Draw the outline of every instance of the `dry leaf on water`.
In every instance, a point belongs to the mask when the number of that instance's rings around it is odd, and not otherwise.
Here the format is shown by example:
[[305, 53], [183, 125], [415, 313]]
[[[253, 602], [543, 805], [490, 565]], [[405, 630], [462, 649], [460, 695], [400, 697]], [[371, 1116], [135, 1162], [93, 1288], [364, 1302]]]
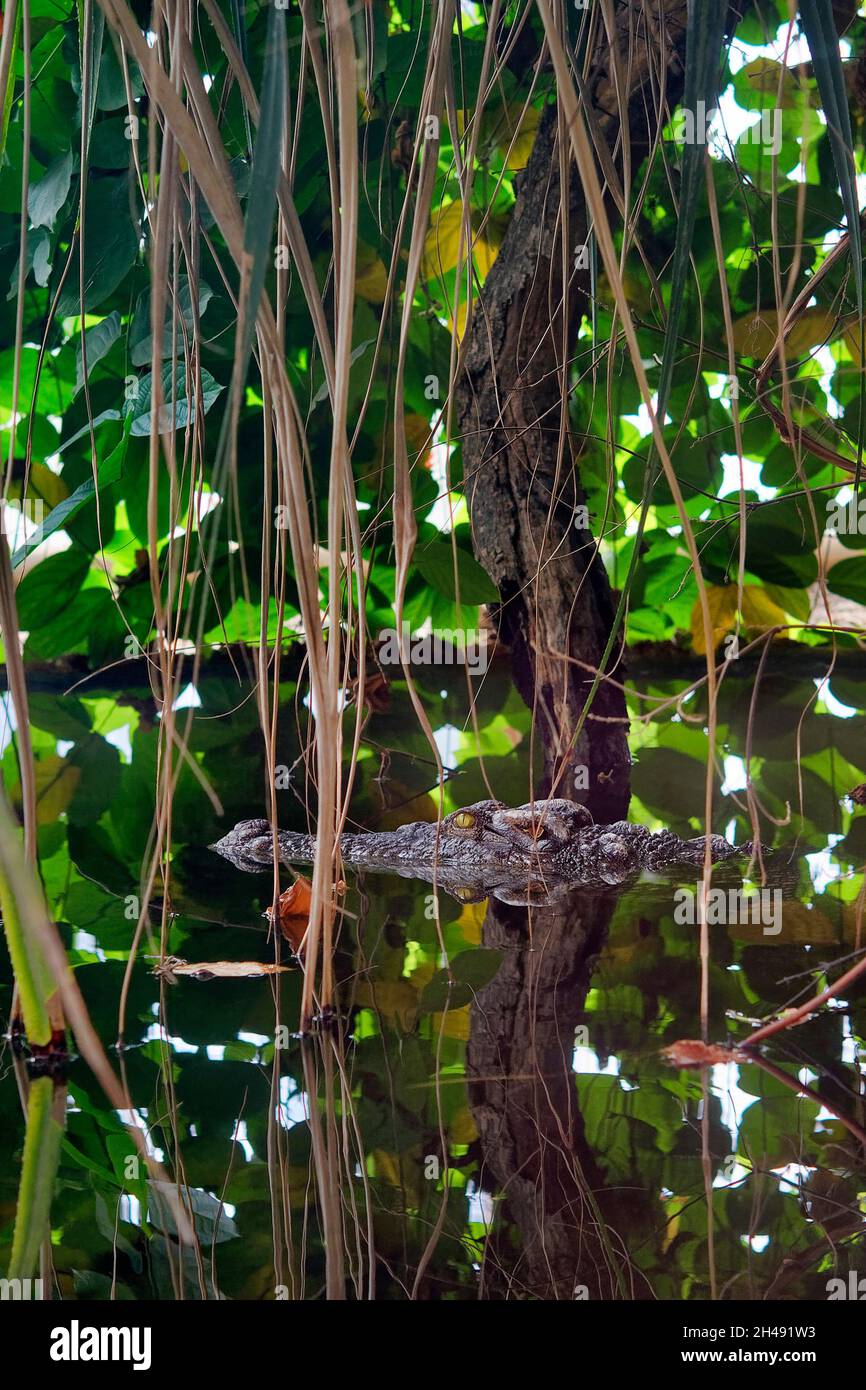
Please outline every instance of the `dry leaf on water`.
[[[307, 929], [312, 895], [312, 884], [301, 875], [279, 896], [277, 910], [277, 923], [283, 936], [289, 943], [295, 955], [299, 953]], [[265, 915], [270, 923], [273, 923], [274, 911], [272, 906], [267, 908]]]
[[661, 1055], [669, 1064], [680, 1069], [728, 1063], [744, 1060], [736, 1050], [715, 1044], [711, 1044], [698, 1040], [679, 1040], [661, 1051]]
[[173, 984], [181, 975], [204, 982], [216, 978], [244, 978], [273, 975], [287, 972], [290, 967], [275, 964], [252, 961], [224, 961], [191, 963], [174, 957], [168, 957], [162, 965], [156, 967], [154, 974], [165, 978]]
[[[279, 896], [278, 905], [277, 923], [284, 938], [288, 941], [296, 955], [300, 954], [303, 940], [307, 930], [312, 896], [312, 884], [300, 874], [294, 882]], [[273, 908], [269, 907], [265, 914], [270, 924], [273, 922]], [[346, 885], [341, 879], [336, 886], [337, 893], [344, 892]]]

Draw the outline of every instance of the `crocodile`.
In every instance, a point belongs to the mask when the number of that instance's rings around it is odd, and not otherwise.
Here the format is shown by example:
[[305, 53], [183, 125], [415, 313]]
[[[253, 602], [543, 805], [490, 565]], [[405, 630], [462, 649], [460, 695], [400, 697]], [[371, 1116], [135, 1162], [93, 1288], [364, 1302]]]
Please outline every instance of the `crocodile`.
[[[362, 870], [390, 872], [433, 882], [466, 902], [493, 895], [507, 902], [527, 902], [527, 896], [548, 901], [561, 888], [618, 886], [646, 872], [664, 876], [688, 866], [704, 865], [706, 837], [684, 840], [669, 830], [651, 831], [642, 825], [625, 821], [596, 825], [586, 808], [562, 798], [531, 801], [514, 809], [494, 800], [483, 800], [456, 810], [437, 822], [409, 823], [391, 831], [342, 834], [339, 844], [342, 863]], [[270, 823], [263, 819], [241, 821], [211, 848], [241, 871], [261, 872], [273, 866], [274, 839]], [[315, 836], [298, 832], [277, 831], [278, 859], [285, 864], [314, 862], [316, 852]], [[715, 833], [710, 836], [710, 860], [714, 863], [753, 853], [751, 841], [737, 847]]]

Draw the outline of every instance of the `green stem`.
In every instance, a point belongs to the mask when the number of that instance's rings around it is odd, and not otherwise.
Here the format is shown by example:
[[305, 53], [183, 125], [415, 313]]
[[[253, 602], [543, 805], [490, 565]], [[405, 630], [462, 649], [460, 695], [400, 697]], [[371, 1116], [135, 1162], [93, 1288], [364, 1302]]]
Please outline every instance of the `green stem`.
[[52, 1028], [47, 1006], [47, 999], [56, 992], [56, 987], [47, 965], [42, 959], [35, 941], [30, 937], [23, 926], [15, 894], [2, 864], [0, 864], [0, 906], [7, 945], [19, 994], [25, 1032], [29, 1043], [45, 1047], [51, 1040]]
[[48, 1232], [51, 1205], [59, 1159], [63, 1128], [65, 1088], [56, 1086], [51, 1077], [38, 1077], [30, 1084], [24, 1151], [11, 1255], [7, 1277], [21, 1279], [31, 1278], [38, 1264], [40, 1247]]

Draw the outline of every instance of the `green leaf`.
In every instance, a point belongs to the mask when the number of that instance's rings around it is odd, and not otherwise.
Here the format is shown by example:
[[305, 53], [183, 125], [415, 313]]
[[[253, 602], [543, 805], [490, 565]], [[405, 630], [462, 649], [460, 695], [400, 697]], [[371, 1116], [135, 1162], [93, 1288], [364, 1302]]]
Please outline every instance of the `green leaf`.
[[[169, 363], [164, 365], [162, 372], [163, 403], [160, 409], [158, 420], [158, 433], [164, 433], [183, 428], [194, 421], [196, 413], [196, 399], [187, 394], [185, 363]], [[139, 384], [137, 396], [126, 403], [123, 414], [131, 423], [130, 432], [132, 436], [145, 436], [151, 434], [151, 411], [152, 377], [149, 373]], [[203, 368], [201, 374], [201, 390], [203, 410], [206, 414], [224, 388]]]
[[866, 606], [866, 561], [861, 557], [842, 561], [831, 568], [827, 576], [827, 583], [832, 592]]
[[[82, 1301], [135, 1301], [135, 1296], [127, 1284], [92, 1270], [84, 1270], [72, 1269], [75, 1297]], [[121, 1250], [125, 1244], [130, 1249], [128, 1242], [121, 1242], [115, 1233], [112, 1237]]]
[[480, 989], [492, 981], [498, 971], [503, 959], [503, 952], [481, 947], [460, 952], [452, 959], [451, 966], [453, 976], [458, 982], [467, 984], [474, 990]]
[[27, 203], [31, 226], [35, 228], [45, 227], [52, 231], [56, 216], [64, 204], [70, 191], [73, 167], [73, 157], [70, 150], [52, 162], [43, 178], [29, 187]]
[[667, 821], [676, 820], [686, 821], [702, 807], [706, 770], [702, 762], [670, 748], [650, 747], [641, 750], [638, 761], [633, 765], [631, 777], [633, 792], [646, 807]]
[[[173, 328], [170, 303], [167, 308], [163, 331], [163, 357], [171, 357], [173, 353], [183, 353], [184, 336], [181, 320], [187, 334], [192, 335], [194, 331], [194, 319], [191, 290], [188, 277], [179, 277], [176, 311], [178, 321]], [[134, 366], [148, 365], [152, 359], [152, 337], [150, 321], [150, 290], [146, 290], [139, 296], [129, 335], [129, 355]], [[198, 299], [197, 316], [203, 315], [212, 297], [212, 289], [201, 280], [198, 284]]]
[[[100, 111], [110, 111], [127, 106], [127, 95], [123, 71], [119, 64], [112, 44], [108, 42], [101, 54], [99, 61], [99, 75], [96, 104]], [[143, 82], [138, 64], [130, 61], [127, 54], [127, 65], [133, 98], [140, 96], [143, 90]]]
[[[52, 268], [51, 245], [51, 237], [46, 227], [41, 227], [28, 237], [26, 263], [28, 272], [32, 271], [35, 282], [41, 289], [47, 285]], [[20, 261], [19, 257], [10, 276], [7, 302], [17, 298]]]
[[[64, 595], [64, 608], [49, 621], [42, 621], [31, 630], [26, 647], [27, 660], [53, 660], [86, 648], [93, 637], [110, 631], [116, 615], [116, 608], [108, 589], [103, 587], [91, 587], [79, 591], [72, 596]], [[118, 656], [122, 655], [122, 642], [118, 641]]]
[[17, 590], [16, 599], [20, 628], [31, 632], [50, 622], [71, 603], [80, 589], [90, 566], [90, 557], [76, 550], [69, 550], [60, 554], [49, 556], [24, 576]]
[[[681, 431], [678, 426], [667, 426], [664, 435], [676, 477], [680, 484], [683, 497], [686, 502], [698, 495], [714, 495], [722, 477], [722, 467], [718, 448], [713, 437], [704, 435], [695, 438], [687, 431]], [[639, 501], [642, 495], [645, 466], [644, 462], [637, 454], [626, 461], [623, 471], [623, 483], [628, 497]], [[673, 505], [673, 497], [666, 477], [660, 465], [656, 463], [650, 496], [652, 506]]]
[[415, 552], [415, 565], [423, 577], [439, 593], [453, 600], [459, 598], [461, 602], [476, 605], [498, 601], [499, 595], [493, 582], [478, 562], [460, 547], [456, 547], [456, 567], [458, 584], [455, 586], [455, 560], [451, 545], [437, 542]]
[[802, 105], [803, 95], [794, 72], [775, 59], [761, 56], [745, 64], [734, 77], [733, 85], [735, 100], [747, 112], [778, 108], [789, 109]]
[[[104, 811], [108, 808], [119, 791], [121, 772], [120, 756], [116, 748], [98, 735], [94, 735], [70, 751], [68, 758], [69, 764], [80, 769], [81, 776], [75, 788], [68, 812], [70, 825], [83, 826], [94, 825]], [[92, 591], [86, 590], [82, 597], [89, 595]]]
[[486, 986], [496, 975], [504, 958], [502, 952], [485, 948], [465, 950], [452, 959], [450, 975], [445, 969], [437, 972], [424, 988], [419, 1004], [419, 1012], [424, 1013], [460, 1008], [471, 1002], [478, 991]]
[[[86, 312], [95, 309], [120, 285], [138, 257], [140, 229], [138, 216], [131, 211], [135, 205], [131, 198], [131, 183], [125, 174], [116, 178], [100, 179], [89, 186], [85, 202], [84, 305]], [[80, 312], [80, 297], [77, 273], [68, 277], [58, 303], [57, 316], [61, 318]]]
[[124, 116], [100, 121], [94, 128], [88, 150], [88, 163], [91, 168], [120, 170], [128, 167], [134, 142], [127, 137], [127, 120]]
[[148, 1221], [159, 1230], [174, 1236], [178, 1234], [175, 1207], [175, 1202], [179, 1200], [182, 1207], [191, 1211], [195, 1221], [196, 1230], [205, 1245], [224, 1242], [240, 1235], [237, 1226], [218, 1199], [205, 1190], [187, 1187], [183, 1188], [182, 1195], [178, 1200], [176, 1184], [150, 1178], [147, 1183], [149, 1196]]
[[[42, 415], [62, 415], [70, 402], [72, 383], [71, 361], [62, 354], [56, 357], [47, 354], [41, 361], [38, 347], [24, 346], [18, 358], [19, 374], [18, 413], [29, 413], [34, 406]], [[0, 352], [0, 412], [12, 410], [15, 363], [15, 348], [10, 347]]]
[[57, 452], [61, 454], [77, 441], [90, 433], [91, 428], [96, 429], [104, 423], [111, 421], [118, 421], [122, 418], [119, 410], [111, 408], [99, 413], [92, 421], [87, 423], [57, 446]]
[[817, 577], [817, 563], [815, 552], [817, 542], [808, 508], [799, 499], [783, 498], [762, 507], [751, 514], [747, 521], [746, 565], [751, 572], [766, 582], [792, 588], [804, 588]]
[[107, 353], [120, 336], [121, 328], [121, 320], [118, 311], [113, 311], [110, 315], [97, 324], [86, 330], [83, 354], [80, 337], [76, 347], [76, 393], [81, 389], [84, 379], [83, 357], [86, 355], [88, 379], [95, 366]]
[[[30, 553], [49, 536], [61, 529], [86, 505], [96, 496], [96, 490], [92, 476], [85, 481], [51, 511], [29, 540], [16, 550], [12, 558], [13, 569], [22, 564]], [[127, 448], [128, 433], [126, 431], [121, 441], [104, 462], [98, 468], [98, 484], [101, 489], [107, 488], [121, 477]]]

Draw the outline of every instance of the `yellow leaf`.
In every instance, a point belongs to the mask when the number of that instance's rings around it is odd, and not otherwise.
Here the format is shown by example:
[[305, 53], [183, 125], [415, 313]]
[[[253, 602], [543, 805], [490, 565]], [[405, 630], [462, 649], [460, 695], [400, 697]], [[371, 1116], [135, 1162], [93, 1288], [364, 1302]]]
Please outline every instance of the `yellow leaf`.
[[476, 269], [480, 277], [484, 279], [492, 266], [500, 249], [507, 224], [507, 218], [491, 216], [485, 220], [483, 232], [475, 239], [473, 250], [473, 258]]
[[863, 367], [864, 363], [861, 348], [861, 331], [859, 317], [855, 314], [844, 321], [843, 338], [853, 361], [858, 367]]
[[440, 1035], [458, 1040], [467, 1041], [469, 1037], [470, 1027], [470, 1005], [431, 1014], [431, 1037], [437, 1039]]
[[[832, 311], [815, 306], [805, 310], [787, 335], [784, 346], [787, 360], [797, 359], [816, 347], [841, 334], [843, 326]], [[737, 353], [755, 358], [766, 358], [774, 348], [779, 330], [779, 313], [774, 310], [762, 310], [757, 313], [745, 316], [733, 323], [732, 344]]]
[[487, 898], [479, 902], [467, 904], [463, 907], [457, 922], [466, 943], [478, 944], [481, 942], [483, 922], [487, 912]]
[[409, 1032], [414, 1026], [417, 1014], [418, 997], [415, 989], [409, 981], [405, 980], [392, 981], [363, 982], [357, 987], [356, 998], [358, 1003], [374, 1009], [392, 1026], [399, 1024], [404, 1031]]
[[436, 966], [433, 960], [428, 960], [418, 965], [411, 973], [408, 977], [414, 989], [420, 994], [433, 977], [436, 972]]
[[[651, 307], [652, 299], [650, 287], [646, 278], [625, 269], [621, 277], [624, 296], [630, 307], [640, 313], [647, 313]], [[616, 300], [606, 271], [601, 271], [597, 277], [596, 288], [596, 297], [599, 305], [610, 310], [614, 309]]]
[[454, 1114], [448, 1127], [450, 1137], [452, 1142], [460, 1144], [471, 1144], [479, 1135], [471, 1112], [467, 1106], [463, 1105]]
[[[37, 760], [34, 769], [37, 803], [37, 824], [54, 824], [67, 809], [80, 779], [81, 770], [55, 754]], [[19, 782], [13, 790], [13, 801], [21, 805], [21, 790]]]
[[372, 1154], [375, 1171], [375, 1175], [390, 1185], [398, 1188], [403, 1185], [400, 1158], [396, 1155], [380, 1149], [375, 1149]]
[[[707, 585], [707, 596], [713, 635], [713, 651], [717, 647], [725, 634], [734, 628], [736, 616], [737, 590], [735, 584], [721, 587]], [[694, 651], [702, 656], [706, 654], [705, 638], [700, 600], [696, 600], [691, 616], [690, 625]]]
[[734, 939], [768, 945], [823, 945], [838, 944], [840, 932], [827, 915], [819, 910], [793, 900], [787, 900], [783, 902], [781, 919], [782, 931], [777, 935], [766, 935], [764, 926], [750, 921], [729, 925], [728, 932]]
[[431, 435], [430, 422], [425, 416], [418, 414], [411, 414], [405, 417], [405, 430], [410, 462], [415, 462], [429, 448]]
[[466, 330], [468, 315], [468, 303], [462, 295], [458, 305], [456, 321], [453, 316], [450, 303], [446, 316], [447, 325], [449, 330], [454, 336], [458, 345], [462, 340]]
[[70, 495], [69, 488], [61, 476], [55, 473], [43, 462], [31, 461], [29, 481], [26, 496], [42, 500], [52, 508], [56, 506]]
[[[542, 113], [540, 109], [531, 106], [525, 109], [523, 102], [512, 102], [501, 106], [485, 107], [482, 116], [477, 149], [482, 159], [485, 151], [495, 147], [508, 170], [514, 172], [525, 167], [529, 159]], [[475, 114], [474, 109], [465, 110], [458, 108], [456, 113], [458, 135], [462, 140]]]
[[771, 96], [774, 103], [786, 109], [794, 108], [798, 105], [799, 86], [794, 75], [789, 69], [773, 59], [761, 57], [753, 60], [740, 70], [754, 92]]
[[765, 590], [754, 586], [744, 586], [741, 612], [746, 626], [764, 631], [786, 623], [786, 613], [770, 596]]
[[388, 276], [385, 266], [374, 250], [363, 243], [359, 243], [357, 248], [355, 290], [359, 297], [373, 304], [381, 304], [384, 300], [387, 292]]
[[438, 805], [436, 799], [428, 793], [422, 793], [414, 797], [410, 796], [408, 787], [395, 780], [389, 783], [389, 790], [398, 803], [394, 808], [386, 811], [379, 817], [377, 828], [384, 830], [394, 830], [405, 824], [421, 821], [434, 824], [438, 818]]
[[455, 200], [435, 213], [426, 237], [421, 269], [423, 277], [428, 280], [438, 278], [456, 267], [461, 249], [461, 230], [463, 230], [462, 255], [464, 264], [471, 245], [475, 268], [481, 279], [486, 276], [499, 250], [508, 218], [487, 216], [479, 212], [471, 213], [469, 230], [464, 228], [464, 204], [459, 200]]
[[521, 103], [511, 103], [506, 106], [504, 128], [497, 143], [497, 147], [509, 171], [516, 171], [525, 168], [531, 154], [541, 116], [541, 110], [532, 106], [524, 110]]
[[374, 1149], [368, 1154], [367, 1170], [371, 1177], [403, 1191], [405, 1205], [411, 1208], [417, 1208], [421, 1203], [421, 1189], [424, 1185], [424, 1158], [419, 1149], [414, 1147], [401, 1153], [392, 1153], [383, 1149]]
[[662, 1241], [662, 1251], [666, 1252], [678, 1234], [680, 1222], [680, 1214], [689, 1206], [693, 1199], [691, 1197], [677, 1196], [672, 1196], [665, 1199], [665, 1215], [667, 1219]]
[[[443, 208], [439, 208], [433, 215], [430, 228], [426, 236], [422, 262], [422, 273], [425, 279], [433, 279], [454, 268], [457, 264], [463, 215], [463, 206], [462, 201], [456, 200]], [[464, 233], [463, 254], [467, 252], [466, 238]]]

